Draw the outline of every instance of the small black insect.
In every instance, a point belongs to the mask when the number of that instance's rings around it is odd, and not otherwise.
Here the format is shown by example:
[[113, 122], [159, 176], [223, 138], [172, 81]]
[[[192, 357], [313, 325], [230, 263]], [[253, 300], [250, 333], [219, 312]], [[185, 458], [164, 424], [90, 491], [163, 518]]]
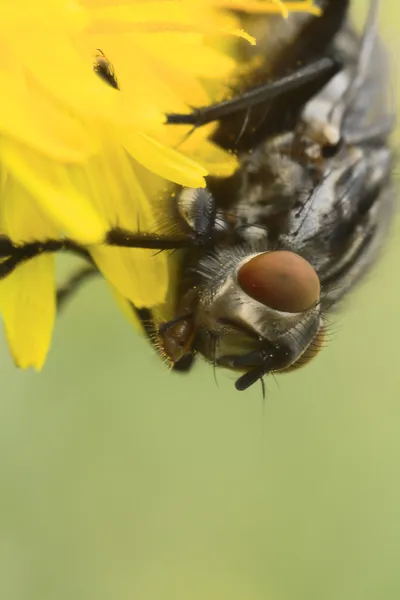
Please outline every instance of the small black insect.
[[102, 50], [98, 49], [97, 52], [99, 53], [95, 56], [95, 60], [93, 65], [93, 69], [97, 75], [112, 87], [119, 90], [119, 85], [112, 65], [108, 59], [107, 59]]
[[[269, 373], [294, 369], [310, 361], [324, 345], [326, 315], [373, 264], [388, 233], [396, 198], [392, 183], [393, 156], [388, 139], [395, 125], [395, 115], [389, 103], [390, 90], [387, 58], [377, 31], [378, 0], [371, 0], [367, 22], [360, 37], [348, 19], [349, 0], [323, 0], [321, 17], [293, 17], [291, 35], [282, 43], [283, 20], [276, 38], [281, 40], [275, 52], [273, 39], [265, 51], [265, 63], [253, 77], [257, 81], [232, 99], [182, 115], [166, 115], [169, 126], [193, 124], [194, 128], [215, 120], [220, 123], [215, 138], [223, 147], [238, 148], [240, 167], [233, 177], [222, 180], [209, 178], [207, 190], [178, 189], [174, 219], [179, 235], [136, 233], [117, 228], [110, 230], [104, 243], [118, 246], [159, 249], [181, 249], [176, 258], [180, 271], [170, 311], [172, 318], [161, 318], [162, 310], [138, 309], [132, 306], [153, 344], [176, 370], [189, 371], [197, 353], [213, 364], [239, 372], [236, 388], [243, 391]], [[42, 252], [52, 252], [63, 249], [87, 255], [73, 240], [52, 240], [15, 246], [9, 239], [0, 239], [0, 277], [5, 277], [22, 262]], [[86, 278], [86, 274], [70, 282], [72, 291]], [[101, 62], [101, 76], [108, 81], [109, 68]], [[68, 288], [63, 289], [60, 299], [68, 297]], [[93, 274], [94, 268], [87, 269], [87, 277]]]

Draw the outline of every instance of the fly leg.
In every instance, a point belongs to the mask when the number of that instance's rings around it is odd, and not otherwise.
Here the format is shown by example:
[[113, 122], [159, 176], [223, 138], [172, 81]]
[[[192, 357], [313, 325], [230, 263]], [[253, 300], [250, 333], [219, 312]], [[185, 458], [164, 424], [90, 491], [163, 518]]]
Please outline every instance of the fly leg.
[[308, 64], [301, 66], [294, 72], [273, 81], [257, 86], [237, 97], [208, 106], [193, 110], [193, 112], [188, 114], [166, 114], [166, 124], [185, 125], [189, 124], [198, 127], [216, 121], [233, 114], [270, 101], [283, 95], [290, 91], [299, 89], [324, 76], [332, 77], [341, 67], [340, 63], [333, 57], [326, 56]]
[[68, 250], [82, 258], [89, 260], [92, 263], [83, 267], [75, 272], [70, 278], [67, 283], [58, 289], [57, 294], [57, 303], [59, 308], [76, 292], [83, 282], [100, 273], [91, 261], [90, 256], [85, 250], [72, 242], [61, 240], [52, 240], [44, 242], [33, 242], [20, 245], [14, 245], [9, 238], [2, 237], [0, 240], [0, 260], [3, 259], [0, 263], [0, 280], [5, 278], [9, 275], [21, 264], [46, 252], [56, 252], [60, 250]]
[[[111, 246], [123, 248], [133, 248], [155, 250], [173, 250], [196, 247], [204, 249], [213, 245], [215, 236], [216, 207], [214, 198], [209, 192], [202, 189], [193, 189], [185, 188], [181, 195], [180, 218], [183, 231], [176, 235], [135, 232], [119, 227], [110, 228], [99, 245]], [[72, 240], [66, 238], [20, 243], [15, 243], [9, 238], [5, 236], [0, 236], [0, 260], [4, 259], [0, 264], [0, 279], [6, 277], [20, 264], [44, 253], [61, 251], [71, 251], [90, 260], [89, 249], [84, 248]]]
[[[0, 262], [0, 279], [3, 279], [13, 272], [17, 266], [46, 252], [56, 252], [65, 249], [66, 242], [63, 240], [50, 240], [43, 242], [31, 242], [20, 245], [14, 245], [10, 239], [5, 237], [1, 237], [0, 242], [0, 260], [5, 259]], [[71, 250], [73, 250], [73, 245], [72, 243]]]
[[78, 292], [84, 283], [101, 274], [99, 270], [92, 264], [90, 265], [86, 265], [75, 271], [68, 279], [64, 285], [60, 286], [57, 290], [57, 308], [59, 311], [64, 308], [66, 302], [68, 302], [76, 292]]
[[194, 360], [194, 353], [193, 348], [196, 331], [195, 324], [195, 309], [197, 301], [197, 291], [193, 288], [186, 292], [178, 303], [176, 311], [177, 316], [170, 321], [162, 323], [158, 329], [158, 334], [161, 340], [164, 352], [172, 363], [172, 369], [179, 371], [188, 371]]
[[[28, 242], [20, 244], [13, 243], [11, 239], [1, 235], [0, 240], [0, 280], [8, 276], [21, 264], [44, 253], [55, 253], [61, 251], [67, 251], [90, 260], [89, 251], [70, 239], [50, 239], [42, 241]], [[210, 241], [195, 233], [179, 236], [175, 236], [152, 234], [136, 233], [120, 228], [113, 228], [107, 234], [103, 244], [110, 246], [156, 250], [174, 250], [196, 246], [201, 247]]]

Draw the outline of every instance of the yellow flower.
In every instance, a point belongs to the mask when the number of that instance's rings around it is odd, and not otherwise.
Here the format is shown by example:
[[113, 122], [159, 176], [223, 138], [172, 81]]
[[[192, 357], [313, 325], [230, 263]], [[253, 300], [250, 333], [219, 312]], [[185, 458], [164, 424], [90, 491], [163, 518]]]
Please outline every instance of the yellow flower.
[[[157, 231], [157, 221], [153, 199], [145, 192], [142, 167], [167, 181], [191, 187], [204, 186], [206, 174], [228, 175], [236, 168], [235, 158], [216, 147], [207, 139], [213, 127], [200, 130], [176, 149], [188, 130], [164, 126], [165, 113], [186, 111], [210, 102], [209, 88], [223, 88], [235, 67], [235, 59], [220, 50], [239, 36], [246, 37], [239, 24], [226, 8], [287, 14], [288, 10], [315, 11], [311, 2], [215, 0], [55, 0], [0, 0], [0, 82], [3, 93], [0, 102], [0, 232], [18, 243], [66, 236], [89, 248], [97, 265], [119, 293], [139, 307], [156, 305], [164, 300], [168, 285], [168, 272], [165, 255], [137, 249], [108, 248], [101, 243], [110, 227], [118, 225], [131, 230]], [[49, 348], [55, 315], [54, 257], [42, 255], [20, 266], [0, 284], [0, 307], [13, 357], [19, 366], [41, 368]], [[115, 68], [121, 90], [106, 85], [92, 70], [97, 49], [102, 49]]]

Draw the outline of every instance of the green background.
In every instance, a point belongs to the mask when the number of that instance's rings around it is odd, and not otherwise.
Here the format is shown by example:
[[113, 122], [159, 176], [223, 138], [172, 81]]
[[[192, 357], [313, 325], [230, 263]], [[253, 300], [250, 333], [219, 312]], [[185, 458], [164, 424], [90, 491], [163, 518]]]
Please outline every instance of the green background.
[[[308, 367], [293, 374], [267, 379], [268, 397], [263, 406], [259, 386], [243, 394], [234, 392], [232, 375], [220, 371], [216, 385], [211, 368], [201, 363], [189, 377], [174, 375], [165, 370], [149, 346], [125, 322], [101, 280], [86, 287], [58, 321], [50, 356], [42, 375], [16, 371], [1, 339], [0, 382], [0, 598], [6, 600], [157, 600], [378, 600], [400, 599], [400, 461], [399, 266], [400, 230], [396, 224], [382, 261], [334, 319], [329, 347]], [[395, 0], [382, 1], [384, 31], [396, 62], [399, 50], [400, 4]]]

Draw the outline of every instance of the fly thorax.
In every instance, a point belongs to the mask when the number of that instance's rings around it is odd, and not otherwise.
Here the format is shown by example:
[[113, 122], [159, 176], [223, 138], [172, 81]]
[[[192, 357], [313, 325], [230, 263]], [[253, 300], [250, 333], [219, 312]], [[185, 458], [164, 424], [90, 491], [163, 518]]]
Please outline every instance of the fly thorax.
[[310, 193], [313, 183], [308, 171], [292, 154], [293, 144], [293, 134], [285, 134], [276, 137], [243, 159], [242, 178], [237, 201], [233, 208], [237, 217], [238, 222], [242, 228], [241, 237], [250, 243], [262, 238], [263, 234], [262, 226], [267, 224], [270, 218], [286, 212], [302, 198]]

